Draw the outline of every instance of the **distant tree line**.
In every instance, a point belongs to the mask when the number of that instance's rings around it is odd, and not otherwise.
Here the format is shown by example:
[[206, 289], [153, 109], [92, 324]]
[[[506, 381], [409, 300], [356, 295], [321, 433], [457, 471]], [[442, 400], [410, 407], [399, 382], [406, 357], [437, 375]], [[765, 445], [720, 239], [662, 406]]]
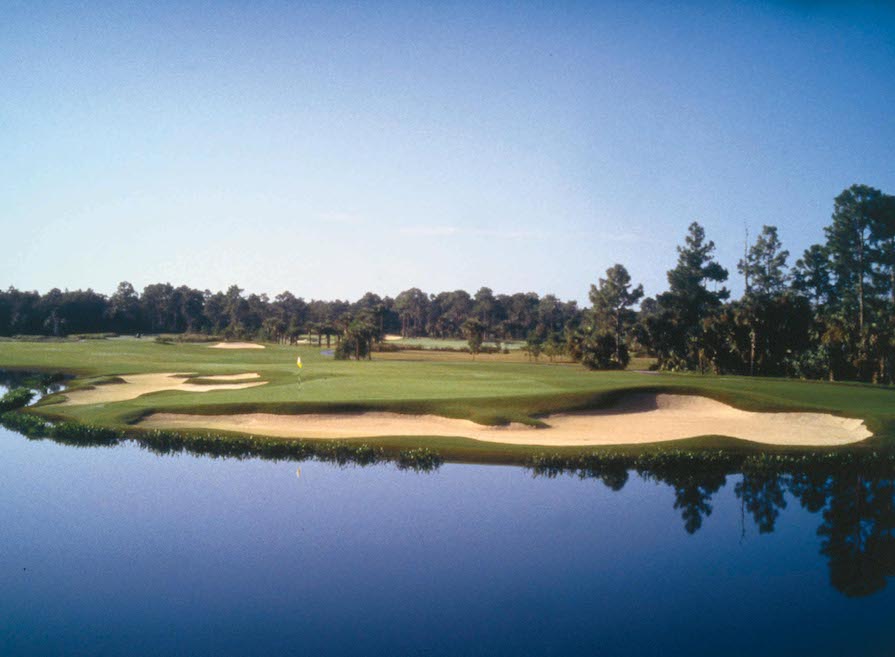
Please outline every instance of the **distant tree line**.
[[127, 334], [194, 333], [242, 339], [259, 339], [290, 344], [309, 336], [322, 345], [349, 340], [363, 357], [371, 344], [391, 333], [405, 337], [466, 338], [472, 326], [483, 340], [521, 340], [533, 335], [560, 335], [579, 324], [581, 313], [575, 301], [564, 302], [553, 295], [540, 296], [535, 293], [497, 294], [483, 287], [473, 296], [462, 290], [429, 295], [414, 287], [392, 298], [369, 292], [356, 301], [306, 300], [287, 291], [271, 299], [265, 294], [247, 294], [235, 284], [222, 293], [163, 283], [151, 284], [139, 292], [129, 282], [122, 282], [110, 297], [91, 290], [62, 291], [56, 288], [43, 295], [13, 288], [0, 292], [0, 336], [37, 335], [59, 336], [108, 332]]
[[466, 339], [473, 355], [487, 342], [523, 341], [531, 357], [566, 355], [593, 369], [626, 368], [632, 352], [656, 357], [660, 369], [893, 383], [895, 369], [895, 198], [869, 186], [854, 185], [837, 196], [823, 243], [812, 245], [791, 267], [775, 226], [765, 225], [753, 243], [747, 244], [737, 268], [745, 283], [742, 297], [734, 300], [725, 286], [730, 272], [715, 260], [715, 246], [699, 223], [691, 223], [668, 279], [668, 291], [645, 299], [642, 285], [634, 285], [625, 266], [616, 263], [589, 291], [589, 308], [579, 308], [576, 302], [534, 293], [496, 294], [485, 286], [473, 294], [460, 290], [428, 294], [414, 287], [391, 298], [369, 292], [356, 301], [306, 300], [287, 291], [271, 299], [266, 294], [247, 294], [235, 285], [219, 293], [162, 283], [147, 286], [139, 293], [126, 281], [109, 297], [90, 290], [29, 292], [12, 288], [0, 293], [0, 336], [102, 333], [194, 333], [295, 344], [302, 336], [331, 347], [335, 340], [338, 357], [365, 359], [386, 335]]

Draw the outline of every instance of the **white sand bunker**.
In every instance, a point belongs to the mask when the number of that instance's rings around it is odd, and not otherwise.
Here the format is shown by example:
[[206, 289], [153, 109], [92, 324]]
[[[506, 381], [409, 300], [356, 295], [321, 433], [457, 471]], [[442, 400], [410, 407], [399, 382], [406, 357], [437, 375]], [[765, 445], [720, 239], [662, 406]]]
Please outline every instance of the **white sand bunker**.
[[210, 346], [210, 348], [225, 349], [264, 349], [266, 346], [257, 343], [241, 342], [220, 342]]
[[430, 415], [410, 415], [390, 413], [279, 415], [262, 413], [208, 416], [173, 414], [154, 414], [143, 421], [141, 425], [156, 428], [206, 428], [280, 437], [337, 439], [385, 436], [438, 436], [463, 437], [492, 443], [550, 446], [602, 446], [662, 442], [707, 435], [721, 435], [765, 444], [795, 446], [836, 446], [858, 442], [872, 436], [862, 420], [838, 417], [821, 413], [760, 413], [743, 411], [704, 397], [663, 394], [639, 394], [631, 394], [616, 406], [602, 410], [551, 415], [545, 419], [546, 428], [535, 428], [519, 424], [500, 427], [488, 427], [469, 421]]
[[[90, 389], [68, 391], [64, 393], [67, 398], [61, 405], [75, 405], [108, 403], [133, 399], [142, 395], [163, 390], [178, 390], [190, 392], [204, 392], [222, 390], [232, 390], [265, 385], [267, 381], [224, 384], [220, 383], [201, 384], [191, 383], [188, 374], [166, 373], [124, 375], [120, 377], [125, 383], [112, 383], [100, 385]], [[196, 377], [204, 381], [229, 381], [261, 378], [258, 372], [232, 375], [219, 375]]]
[[[256, 372], [250, 373], [223, 375], [194, 376], [189, 380], [193, 381], [195, 380], [226, 381], [244, 381], [248, 379], [255, 379], [260, 378], [260, 374]], [[220, 389], [220, 386], [215, 386], [215, 389]], [[198, 384], [190, 384], [194, 386]]]

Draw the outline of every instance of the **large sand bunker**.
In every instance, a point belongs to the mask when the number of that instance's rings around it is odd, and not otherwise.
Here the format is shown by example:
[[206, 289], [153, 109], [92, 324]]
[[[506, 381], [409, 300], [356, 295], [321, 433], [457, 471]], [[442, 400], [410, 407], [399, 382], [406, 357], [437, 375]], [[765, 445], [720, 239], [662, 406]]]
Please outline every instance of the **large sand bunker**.
[[631, 394], [614, 407], [595, 411], [557, 414], [545, 418], [546, 429], [517, 424], [501, 427], [484, 426], [470, 421], [430, 415], [409, 415], [385, 412], [353, 414], [322, 414], [284, 415], [260, 413], [210, 416], [173, 414], [154, 414], [143, 421], [140, 426], [175, 429], [186, 428], [206, 428], [280, 437], [337, 439], [385, 436], [439, 436], [462, 437], [493, 443], [550, 446], [601, 446], [661, 442], [706, 435], [722, 435], [765, 444], [795, 446], [837, 446], [858, 442], [872, 435], [861, 420], [820, 413], [760, 413], [743, 411], [705, 397], [659, 394]]
[[[100, 385], [90, 389], [65, 391], [67, 399], [60, 405], [75, 405], [109, 403], [133, 399], [142, 395], [163, 390], [180, 390], [190, 392], [204, 392], [222, 390], [232, 390], [265, 385], [265, 381], [258, 382], [197, 384], [191, 383], [188, 374], [166, 373], [124, 375], [120, 377], [125, 383], [112, 383]], [[261, 378], [258, 372], [232, 375], [217, 375], [198, 377], [204, 381], [228, 381]]]
[[220, 342], [210, 346], [210, 348], [225, 349], [264, 349], [266, 346], [257, 343], [241, 342]]

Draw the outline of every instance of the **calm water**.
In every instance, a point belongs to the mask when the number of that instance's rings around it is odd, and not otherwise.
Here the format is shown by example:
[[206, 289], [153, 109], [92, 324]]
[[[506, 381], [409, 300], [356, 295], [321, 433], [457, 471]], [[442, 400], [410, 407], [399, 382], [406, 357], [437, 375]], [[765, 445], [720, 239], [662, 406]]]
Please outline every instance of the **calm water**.
[[158, 456], [135, 447], [81, 448], [28, 439], [0, 428], [0, 655], [675, 655], [895, 655], [895, 544], [892, 482], [843, 477], [817, 481], [790, 477], [745, 483], [740, 475], [664, 483], [631, 476], [608, 481], [568, 477], [537, 478], [522, 468], [448, 465], [429, 475], [400, 471], [390, 465], [339, 468], [330, 464], [224, 460], [185, 455]]

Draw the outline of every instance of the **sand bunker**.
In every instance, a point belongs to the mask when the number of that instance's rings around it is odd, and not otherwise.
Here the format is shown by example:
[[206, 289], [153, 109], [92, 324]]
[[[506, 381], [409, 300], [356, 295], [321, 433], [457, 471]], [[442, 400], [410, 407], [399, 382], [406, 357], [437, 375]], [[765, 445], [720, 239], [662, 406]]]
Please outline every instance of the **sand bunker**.
[[220, 342], [210, 346], [210, 348], [225, 349], [263, 349], [266, 347], [260, 344], [245, 342]]
[[[142, 395], [163, 390], [180, 390], [190, 392], [204, 392], [222, 390], [232, 390], [265, 385], [266, 381], [231, 384], [194, 384], [187, 378], [189, 374], [165, 373], [124, 375], [120, 377], [125, 383], [112, 383], [97, 386], [91, 389], [68, 391], [64, 393], [67, 398], [61, 405], [75, 405], [109, 403], [133, 399]], [[259, 372], [231, 375], [219, 375], [196, 377], [206, 381], [227, 381], [260, 378]]]
[[[225, 375], [194, 376], [194, 379], [217, 381], [243, 381], [247, 379], [255, 379], [260, 378], [260, 374], [256, 372], [237, 374]], [[220, 388], [217, 385], [215, 389]]]
[[488, 427], [469, 421], [430, 415], [410, 415], [390, 413], [279, 415], [262, 413], [211, 416], [172, 414], [154, 414], [143, 421], [140, 425], [155, 428], [206, 428], [280, 437], [323, 438], [362, 438], [380, 436], [440, 436], [463, 437], [492, 443], [550, 446], [601, 446], [661, 442], [706, 435], [722, 435], [765, 444], [796, 446], [836, 446], [858, 442], [872, 436], [862, 420], [838, 417], [821, 413], [759, 413], [743, 411], [705, 397], [663, 394], [632, 394], [619, 404], [603, 410], [552, 415], [545, 419], [548, 428], [535, 428], [519, 424], [500, 427]]

